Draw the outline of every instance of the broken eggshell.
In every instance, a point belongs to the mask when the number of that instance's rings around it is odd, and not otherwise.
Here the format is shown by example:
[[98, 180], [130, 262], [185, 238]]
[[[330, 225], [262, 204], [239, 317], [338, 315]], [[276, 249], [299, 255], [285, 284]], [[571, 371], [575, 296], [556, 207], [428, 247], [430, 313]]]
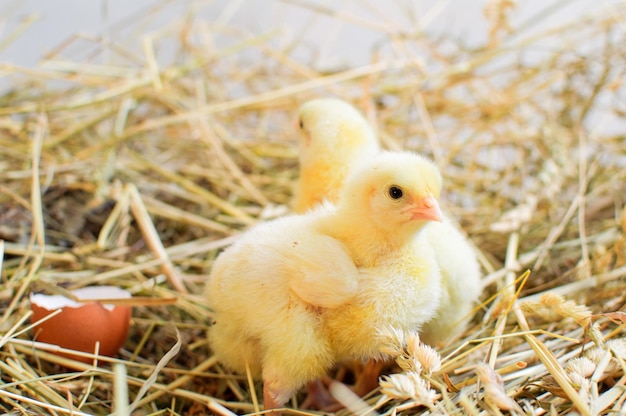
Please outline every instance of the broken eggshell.
[[[40, 323], [34, 327], [36, 341], [57, 345], [64, 348], [90, 353], [98, 351], [99, 355], [115, 356], [127, 338], [130, 323], [131, 307], [93, 302], [83, 302], [92, 299], [122, 299], [131, 297], [131, 293], [118, 287], [108, 286], [96, 286], [77, 289], [72, 292], [81, 302], [77, 302], [64, 296], [58, 295], [31, 294], [30, 298], [32, 313], [31, 322], [37, 322], [60, 309], [56, 315]], [[56, 352], [55, 354], [88, 363], [92, 362], [92, 358]]]

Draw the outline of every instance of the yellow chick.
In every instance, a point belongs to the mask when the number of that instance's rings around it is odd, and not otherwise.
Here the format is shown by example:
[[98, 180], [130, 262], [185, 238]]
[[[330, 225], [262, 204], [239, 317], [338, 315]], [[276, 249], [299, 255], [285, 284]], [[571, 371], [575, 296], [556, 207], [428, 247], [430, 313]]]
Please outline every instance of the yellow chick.
[[294, 207], [295, 212], [302, 213], [325, 200], [336, 201], [350, 168], [357, 162], [371, 157], [381, 150], [373, 130], [359, 111], [349, 104], [339, 99], [325, 98], [308, 101], [300, 107], [298, 118], [298, 123], [303, 137], [300, 143], [299, 159], [300, 173]]
[[[299, 126], [303, 137], [299, 155], [300, 163], [300, 176], [296, 193], [295, 212], [305, 212], [324, 199], [335, 203], [338, 194], [344, 183], [346, 174], [361, 162], [380, 152], [380, 148], [376, 135], [367, 121], [358, 110], [342, 100], [331, 98], [323, 98], [309, 101], [303, 104], [298, 111]], [[443, 222], [432, 222], [425, 230], [427, 239], [433, 249], [442, 274], [442, 286], [440, 306], [434, 319], [425, 325], [420, 335], [422, 340], [431, 345], [437, 345], [442, 343], [464, 329], [473, 308], [481, 293], [480, 270], [474, 249], [461, 232], [445, 217]]]
[[206, 295], [215, 314], [215, 321], [209, 332], [210, 345], [219, 360], [234, 371], [262, 377], [265, 409], [282, 407], [297, 388], [326, 374], [338, 360], [349, 358], [375, 359], [380, 356], [381, 341], [377, 335], [381, 329], [391, 327], [401, 330], [413, 330], [432, 318], [439, 302], [440, 278], [433, 251], [420, 235], [426, 223], [440, 220], [442, 215], [437, 201], [441, 187], [441, 177], [435, 165], [423, 157], [410, 153], [382, 152], [354, 172], [348, 179], [336, 206], [327, 203], [306, 214], [288, 216], [258, 225], [243, 234], [237, 242], [217, 257], [208, 280]]
[[441, 272], [441, 279], [440, 305], [437, 310], [434, 318], [423, 326], [420, 332], [420, 338], [424, 343], [434, 346], [440, 345], [464, 330], [472, 316], [471, 312], [475, 306], [482, 292], [482, 288], [480, 267], [473, 247], [462, 233], [444, 215], [442, 222], [429, 224], [424, 230], [425, 238], [435, 254], [436, 260]]

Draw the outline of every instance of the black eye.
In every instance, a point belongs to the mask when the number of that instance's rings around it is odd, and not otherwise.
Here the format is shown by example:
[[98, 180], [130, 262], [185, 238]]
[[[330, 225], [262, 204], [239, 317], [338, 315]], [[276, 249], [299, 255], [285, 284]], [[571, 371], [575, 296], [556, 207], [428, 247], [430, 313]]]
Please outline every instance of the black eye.
[[403, 194], [403, 193], [402, 189], [396, 186], [391, 186], [389, 189], [388, 193], [391, 198], [395, 200], [402, 198]]
[[299, 128], [302, 129], [304, 128], [304, 124], [302, 120], [299, 120]]

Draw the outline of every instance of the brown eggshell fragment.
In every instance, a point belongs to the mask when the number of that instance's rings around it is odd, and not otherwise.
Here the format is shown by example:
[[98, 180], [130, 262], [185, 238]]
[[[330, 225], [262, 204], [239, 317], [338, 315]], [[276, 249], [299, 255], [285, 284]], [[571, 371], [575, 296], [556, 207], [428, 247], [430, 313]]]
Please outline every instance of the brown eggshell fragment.
[[[34, 327], [35, 336], [37, 341], [57, 345], [64, 348], [90, 353], [94, 353], [96, 349], [96, 343], [99, 342], [99, 355], [115, 356], [127, 338], [130, 323], [131, 307], [91, 302], [79, 303], [60, 295], [31, 294], [30, 298], [32, 311], [31, 322], [36, 322], [56, 311], [62, 309], [58, 314]], [[129, 292], [119, 288], [110, 286], [95, 286], [74, 290], [72, 293], [82, 300], [91, 299], [119, 299], [132, 297]], [[85, 362], [91, 363], [92, 359], [69, 354], [57, 353], [59, 355]]]

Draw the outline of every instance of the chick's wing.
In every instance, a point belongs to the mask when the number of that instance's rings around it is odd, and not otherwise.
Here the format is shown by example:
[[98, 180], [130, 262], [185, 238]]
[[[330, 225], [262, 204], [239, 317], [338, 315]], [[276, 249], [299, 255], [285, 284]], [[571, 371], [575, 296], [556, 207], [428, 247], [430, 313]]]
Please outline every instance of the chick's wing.
[[320, 234], [311, 234], [292, 240], [287, 248], [290, 267], [289, 287], [295, 294], [305, 302], [317, 307], [330, 308], [335, 308], [349, 301], [357, 294], [359, 275], [357, 268], [343, 243], [329, 236]]

